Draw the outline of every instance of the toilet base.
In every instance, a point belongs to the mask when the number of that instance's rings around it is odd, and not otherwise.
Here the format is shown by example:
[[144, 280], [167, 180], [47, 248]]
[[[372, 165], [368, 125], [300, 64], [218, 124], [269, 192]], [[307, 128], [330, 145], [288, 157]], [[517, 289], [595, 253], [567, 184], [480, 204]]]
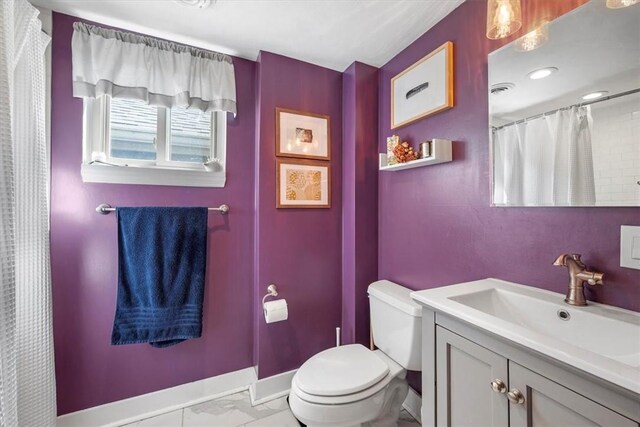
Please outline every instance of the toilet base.
[[292, 391], [289, 397], [290, 408], [296, 419], [310, 427], [396, 427], [403, 403], [408, 393], [408, 384], [404, 376], [393, 378], [385, 388], [366, 399], [350, 403], [335, 405], [328, 405], [316, 404], [302, 400]]
[[[301, 427], [308, 427], [308, 426], [296, 418], [296, 420], [300, 426]], [[287, 396], [286, 400], [287, 402], [287, 404], [290, 408], [290, 398], [291, 397]], [[295, 414], [294, 417], [295, 419]]]
[[385, 403], [377, 418], [372, 421], [362, 424], [362, 427], [397, 427], [397, 423], [401, 413], [403, 403], [407, 396], [409, 387], [406, 379], [401, 379], [396, 384], [393, 380], [386, 389], [387, 395], [385, 398]]

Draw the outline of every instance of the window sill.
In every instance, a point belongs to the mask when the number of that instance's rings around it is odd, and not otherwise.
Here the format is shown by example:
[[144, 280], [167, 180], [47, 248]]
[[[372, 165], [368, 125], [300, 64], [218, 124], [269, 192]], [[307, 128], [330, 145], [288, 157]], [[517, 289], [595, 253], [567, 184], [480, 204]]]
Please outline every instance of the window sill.
[[215, 171], [193, 170], [170, 168], [114, 167], [106, 165], [92, 164], [82, 164], [81, 169], [82, 182], [90, 183], [129, 184], [173, 186], [204, 187], [210, 187], [223, 188], [225, 185], [226, 177], [224, 171]]

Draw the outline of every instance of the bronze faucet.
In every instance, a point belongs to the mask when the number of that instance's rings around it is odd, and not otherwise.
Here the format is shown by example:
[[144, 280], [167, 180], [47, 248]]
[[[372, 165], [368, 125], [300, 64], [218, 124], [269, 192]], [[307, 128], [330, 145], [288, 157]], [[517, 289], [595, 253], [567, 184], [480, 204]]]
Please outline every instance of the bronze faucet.
[[557, 266], [563, 266], [567, 268], [569, 272], [570, 280], [569, 287], [565, 301], [568, 304], [576, 306], [587, 306], [587, 301], [584, 295], [584, 281], [591, 285], [603, 285], [604, 273], [589, 271], [585, 264], [581, 260], [581, 254], [561, 254], [552, 265]]

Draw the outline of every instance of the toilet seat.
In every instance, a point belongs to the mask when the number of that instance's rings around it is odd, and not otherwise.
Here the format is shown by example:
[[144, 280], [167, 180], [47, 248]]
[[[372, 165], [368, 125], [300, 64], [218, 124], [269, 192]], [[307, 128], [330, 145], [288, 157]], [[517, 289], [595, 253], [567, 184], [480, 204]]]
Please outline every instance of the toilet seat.
[[303, 401], [313, 404], [322, 405], [343, 405], [367, 399], [384, 389], [389, 383], [393, 377], [388, 375], [373, 386], [354, 394], [338, 396], [319, 396], [310, 394], [305, 392], [298, 387], [295, 381], [292, 382], [291, 393], [294, 394]]
[[[397, 377], [404, 378], [406, 371], [399, 365], [380, 351], [371, 351], [358, 343], [329, 349], [317, 354], [302, 365], [292, 379], [292, 390], [301, 400], [311, 403], [323, 405], [338, 405], [355, 402], [369, 398], [385, 388], [391, 380]], [[321, 382], [312, 382], [317, 380]]]
[[389, 366], [371, 351], [359, 344], [351, 344], [327, 349], [315, 355], [306, 361], [299, 369], [295, 376], [296, 384], [300, 390], [311, 395], [320, 396], [339, 396], [353, 394], [369, 388], [384, 378], [389, 372]]

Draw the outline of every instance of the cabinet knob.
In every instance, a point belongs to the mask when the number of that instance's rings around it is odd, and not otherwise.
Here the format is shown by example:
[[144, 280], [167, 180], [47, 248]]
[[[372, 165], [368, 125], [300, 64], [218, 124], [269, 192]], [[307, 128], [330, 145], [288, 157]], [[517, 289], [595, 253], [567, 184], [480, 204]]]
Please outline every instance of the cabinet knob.
[[503, 381], [499, 379], [496, 379], [490, 382], [490, 386], [493, 391], [497, 393], [505, 393], [507, 389], [506, 385]]
[[507, 397], [510, 402], [514, 404], [522, 404], [525, 402], [525, 398], [521, 391], [515, 388], [513, 388], [507, 393]]

